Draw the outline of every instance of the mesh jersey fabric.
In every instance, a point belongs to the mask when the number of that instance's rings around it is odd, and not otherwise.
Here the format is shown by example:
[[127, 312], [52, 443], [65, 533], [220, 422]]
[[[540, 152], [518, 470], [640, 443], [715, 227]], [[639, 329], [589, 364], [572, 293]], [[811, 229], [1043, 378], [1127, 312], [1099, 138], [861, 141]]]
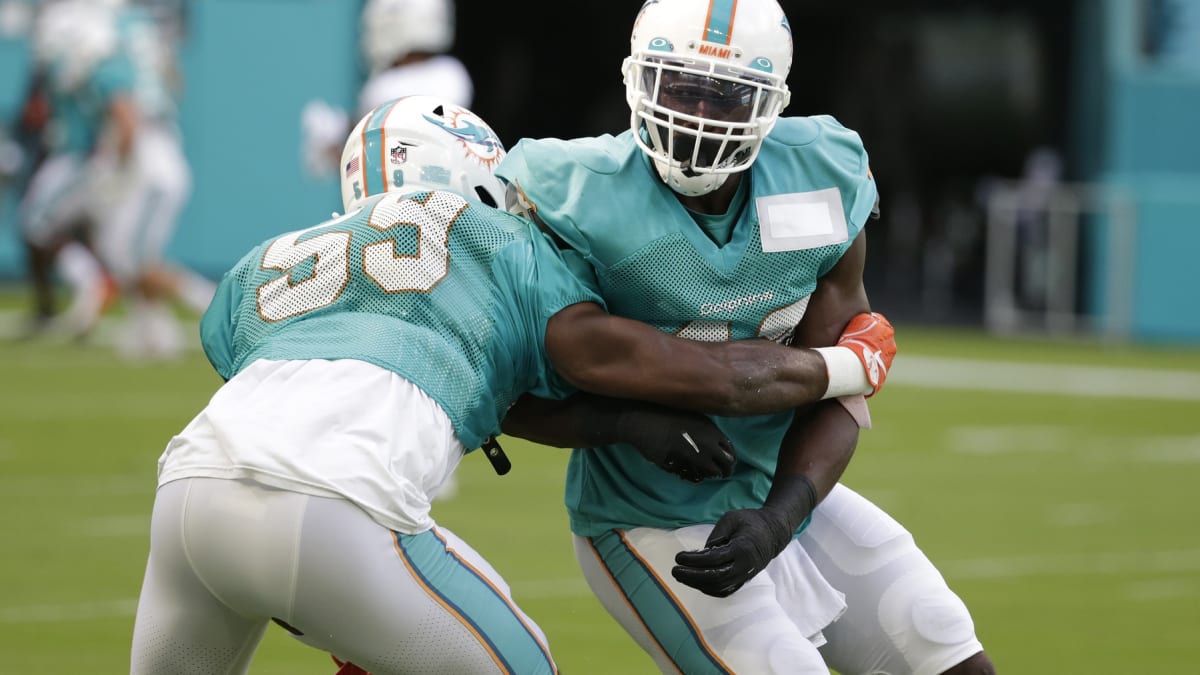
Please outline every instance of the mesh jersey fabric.
[[[785, 338], [801, 319], [818, 280], [836, 264], [866, 223], [878, 196], [860, 137], [829, 116], [781, 118], [748, 173], [750, 188], [743, 210], [728, 215], [735, 220], [728, 243], [717, 245], [700, 228], [636, 146], [630, 130], [620, 135], [567, 140], [520, 140], [497, 169], [497, 175], [520, 188], [543, 222], [569, 246], [581, 279], [599, 290], [613, 314], [644, 321], [666, 332], [694, 339]], [[593, 537], [610, 529], [643, 526], [669, 528], [716, 520], [728, 510], [760, 506], [770, 487], [780, 443], [793, 417], [788, 413], [716, 420], [737, 448], [738, 464], [733, 476], [694, 485], [649, 465], [634, 451], [617, 446], [572, 451], [565, 495], [574, 533]], [[761, 241], [759, 199], [836, 189], [847, 227], [846, 241], [812, 248], [766, 252]]]
[[227, 380], [254, 360], [357, 359], [388, 369], [417, 385], [444, 409], [463, 445], [474, 450], [488, 436], [499, 432], [499, 422], [513, 401], [525, 391], [556, 398], [572, 391], [554, 373], [545, 355], [544, 336], [547, 319], [565, 306], [600, 299], [571, 274], [548, 239], [523, 219], [441, 191], [373, 197], [362, 209], [309, 229], [281, 235], [256, 247], [223, 277], [213, 302], [201, 321], [202, 344], [214, 368]]

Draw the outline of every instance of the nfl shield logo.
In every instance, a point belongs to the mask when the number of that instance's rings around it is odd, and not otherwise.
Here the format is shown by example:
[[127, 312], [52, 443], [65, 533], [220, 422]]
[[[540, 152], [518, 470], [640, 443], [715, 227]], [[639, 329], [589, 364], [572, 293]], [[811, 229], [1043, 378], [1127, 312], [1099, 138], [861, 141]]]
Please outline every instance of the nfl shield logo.
[[390, 149], [390, 159], [393, 164], [404, 164], [407, 160], [407, 149], [401, 144], [397, 144]]

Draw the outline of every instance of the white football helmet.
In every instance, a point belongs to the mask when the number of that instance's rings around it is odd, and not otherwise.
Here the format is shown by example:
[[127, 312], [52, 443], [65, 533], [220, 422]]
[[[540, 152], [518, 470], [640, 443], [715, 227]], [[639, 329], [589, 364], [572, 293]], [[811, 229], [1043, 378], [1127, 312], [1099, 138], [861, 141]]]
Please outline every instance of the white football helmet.
[[651, 157], [663, 181], [680, 194], [691, 196], [706, 194], [720, 187], [730, 174], [746, 170], [756, 158], [763, 141], [791, 98], [786, 83], [792, 60], [792, 34], [785, 15], [776, 0], [646, 0], [635, 22], [631, 40], [631, 54], [622, 64], [633, 134], [640, 148]]
[[449, 50], [453, 46], [455, 34], [455, 8], [452, 0], [367, 0], [361, 15], [362, 50], [371, 72], [387, 69], [400, 57], [415, 52], [441, 53]]
[[64, 0], [47, 5], [41, 9], [34, 25], [32, 44], [34, 57], [38, 64], [49, 72], [57, 87], [63, 90], [73, 90], [83, 83], [103, 60], [116, 53], [118, 46], [118, 34], [115, 16], [112, 8], [89, 0]]
[[408, 96], [384, 103], [366, 114], [353, 129], [344, 147], [339, 168], [344, 210], [348, 213], [358, 208], [367, 197], [385, 192], [398, 193], [431, 190], [447, 190], [498, 208], [504, 205], [505, 189], [493, 171], [506, 154], [499, 138], [486, 122], [467, 109], [440, 98], [429, 96]]

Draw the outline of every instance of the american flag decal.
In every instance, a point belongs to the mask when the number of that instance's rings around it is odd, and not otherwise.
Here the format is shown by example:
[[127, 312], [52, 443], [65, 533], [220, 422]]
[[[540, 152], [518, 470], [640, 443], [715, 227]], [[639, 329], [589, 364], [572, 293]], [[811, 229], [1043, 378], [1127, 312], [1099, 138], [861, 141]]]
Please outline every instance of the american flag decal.
[[345, 166], [345, 174], [347, 177], [355, 173], [359, 170], [360, 163], [359, 160], [359, 156], [355, 155]]

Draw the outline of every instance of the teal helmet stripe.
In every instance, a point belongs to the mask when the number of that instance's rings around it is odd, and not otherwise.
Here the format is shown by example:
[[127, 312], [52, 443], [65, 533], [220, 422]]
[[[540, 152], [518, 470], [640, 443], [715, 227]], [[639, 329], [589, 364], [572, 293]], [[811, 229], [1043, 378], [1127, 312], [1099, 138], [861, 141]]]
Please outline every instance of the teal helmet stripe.
[[364, 127], [362, 143], [362, 168], [364, 183], [364, 196], [382, 193], [387, 191], [386, 171], [387, 157], [386, 139], [383, 125], [388, 115], [397, 102], [393, 101], [377, 108]]
[[737, 0], [710, 0], [708, 15], [703, 40], [709, 42], [730, 45]]

